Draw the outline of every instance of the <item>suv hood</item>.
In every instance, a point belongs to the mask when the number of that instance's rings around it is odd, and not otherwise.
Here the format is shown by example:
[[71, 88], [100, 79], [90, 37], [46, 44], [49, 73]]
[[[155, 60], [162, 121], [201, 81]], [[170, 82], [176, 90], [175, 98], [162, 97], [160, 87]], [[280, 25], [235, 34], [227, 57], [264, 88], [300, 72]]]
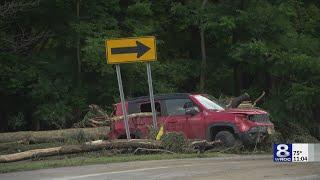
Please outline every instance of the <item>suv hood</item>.
[[224, 110], [225, 113], [238, 114], [245, 114], [249, 115], [256, 114], [267, 114], [267, 112], [263, 110], [257, 109], [243, 109], [235, 108], [233, 109], [228, 109]]

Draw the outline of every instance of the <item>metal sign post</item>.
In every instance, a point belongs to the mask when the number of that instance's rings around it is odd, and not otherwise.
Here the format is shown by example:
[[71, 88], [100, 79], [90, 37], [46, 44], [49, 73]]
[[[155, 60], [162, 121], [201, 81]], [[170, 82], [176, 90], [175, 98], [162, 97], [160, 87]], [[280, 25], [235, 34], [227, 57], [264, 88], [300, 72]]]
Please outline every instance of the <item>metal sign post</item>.
[[151, 70], [150, 61], [157, 61], [156, 44], [156, 38], [153, 36], [146, 36], [144, 37], [120, 38], [114, 39], [110, 39], [105, 41], [106, 52], [106, 56], [109, 64], [116, 64], [116, 69], [119, 88], [120, 95], [125, 127], [127, 138], [129, 141], [130, 137], [130, 132], [128, 122], [128, 118], [127, 111], [125, 106], [125, 102], [123, 90], [121, 77], [120, 68], [119, 64], [124, 63], [143, 62], [147, 62], [147, 70], [149, 90], [151, 107], [153, 116], [153, 124], [154, 128], [157, 128], [156, 113], [154, 99], [152, 83]]
[[128, 117], [126, 108], [125, 103], [124, 95], [123, 90], [121, 74], [120, 69], [120, 65], [118, 64], [116, 64], [116, 70], [118, 82], [119, 89], [121, 102], [123, 115], [124, 117], [125, 128], [127, 139], [129, 140], [131, 139], [130, 134], [129, 126], [128, 121]]
[[153, 127], [156, 128], [157, 128], [157, 122], [155, 106], [154, 99], [153, 88], [152, 81], [151, 70], [151, 66], [149, 62], [146, 63], [147, 69], [148, 82], [149, 90], [150, 100], [152, 113]]

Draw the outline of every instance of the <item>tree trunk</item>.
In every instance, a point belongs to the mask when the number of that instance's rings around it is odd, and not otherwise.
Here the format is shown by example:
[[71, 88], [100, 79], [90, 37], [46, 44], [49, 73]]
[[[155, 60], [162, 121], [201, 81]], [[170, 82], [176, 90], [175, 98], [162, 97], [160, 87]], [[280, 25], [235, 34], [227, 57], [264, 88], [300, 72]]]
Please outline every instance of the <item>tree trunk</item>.
[[236, 108], [244, 101], [250, 100], [250, 98], [249, 94], [245, 93], [237, 97], [233, 98], [230, 104], [230, 105], [227, 106], [227, 108]]
[[[77, 37], [76, 43], [77, 53], [77, 80], [78, 86], [81, 86], [81, 66], [80, 51], [80, 36], [78, 32]], [[79, 22], [80, 4], [80, 0], [75, 0], [77, 1], [76, 4], [76, 8], [77, 10], [76, 9], [77, 18], [78, 22]]]
[[78, 133], [82, 133], [87, 137], [93, 140], [94, 139], [98, 139], [102, 137], [102, 136], [106, 136], [109, 132], [109, 127], [99, 127], [97, 128], [83, 128], [65, 129], [61, 130], [41, 131], [26, 131], [16, 132], [4, 133], [0, 133], [0, 143], [15, 142], [21, 141], [23, 142], [30, 143], [28, 142], [35, 143], [39, 143], [57, 141], [63, 141], [70, 138], [75, 138], [75, 137]]
[[264, 71], [265, 75], [264, 73], [265, 77], [265, 90], [266, 94], [269, 94], [272, 89], [272, 83], [271, 74], [269, 73], [267, 69]]
[[6, 113], [7, 112], [0, 112], [0, 132], [6, 132], [8, 128], [8, 119]]
[[243, 87], [242, 78], [241, 68], [239, 63], [237, 63], [233, 65], [233, 69], [234, 81], [234, 92], [236, 96], [239, 96]]
[[58, 155], [84, 152], [95, 151], [103, 149], [117, 149], [134, 148], [132, 149], [141, 148], [158, 148], [156, 149], [162, 148], [162, 144], [160, 141], [150, 140], [137, 139], [133, 139], [131, 140], [123, 140], [107, 141], [103, 141], [91, 142], [80, 145], [68, 145], [57, 147], [42, 149], [36, 149], [23, 152], [5, 155], [0, 155], [0, 163], [5, 163], [23, 160], [26, 159], [30, 159], [36, 157], [44, 157]]
[[202, 28], [200, 31], [201, 43], [201, 47], [202, 59], [201, 66], [200, 83], [200, 92], [203, 92], [204, 90], [205, 84], [206, 68], [207, 65], [206, 60], [205, 43], [204, 35], [204, 31]]
[[241, 0], [240, 9], [243, 10], [244, 9], [245, 1], [246, 0]]
[[32, 130], [37, 131], [41, 130], [40, 129], [40, 123], [39, 119], [35, 118], [33, 118], [32, 121]]
[[[201, 49], [202, 59], [201, 66], [200, 79], [200, 83], [199, 87], [201, 93], [202, 91], [203, 93], [205, 85], [206, 71], [207, 62], [206, 61], [206, 55], [205, 42], [204, 29], [203, 27], [199, 27], [200, 29], [200, 33]], [[201, 9], [205, 9], [204, 8], [207, 2], [207, 0], [203, 0], [201, 7]]]

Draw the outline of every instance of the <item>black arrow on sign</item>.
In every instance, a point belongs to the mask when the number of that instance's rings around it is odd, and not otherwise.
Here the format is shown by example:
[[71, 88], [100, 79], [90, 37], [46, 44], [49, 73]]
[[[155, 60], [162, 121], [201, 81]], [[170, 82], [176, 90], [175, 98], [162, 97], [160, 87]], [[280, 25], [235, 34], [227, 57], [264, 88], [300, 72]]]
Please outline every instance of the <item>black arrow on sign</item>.
[[111, 48], [111, 54], [122, 54], [137, 53], [137, 58], [138, 58], [145, 54], [145, 53], [151, 49], [151, 48], [145, 45], [138, 41], [136, 41], [136, 46], [130, 47], [123, 47]]

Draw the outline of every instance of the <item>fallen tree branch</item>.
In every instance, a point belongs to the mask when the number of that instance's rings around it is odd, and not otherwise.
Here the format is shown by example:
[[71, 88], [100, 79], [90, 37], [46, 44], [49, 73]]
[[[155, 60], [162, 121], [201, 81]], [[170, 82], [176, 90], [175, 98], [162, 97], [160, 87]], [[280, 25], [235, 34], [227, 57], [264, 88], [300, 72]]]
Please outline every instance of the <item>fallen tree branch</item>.
[[236, 108], [240, 105], [242, 101], [245, 101], [250, 99], [250, 97], [248, 93], [245, 93], [241, 95], [232, 99], [231, 101], [227, 106], [227, 108]]
[[158, 149], [162, 148], [162, 143], [159, 141], [143, 139], [133, 139], [131, 140], [126, 140], [104, 141], [94, 141], [79, 145], [68, 145], [57, 147], [42, 149], [36, 149], [22, 152], [18, 153], [4, 155], [0, 155], [0, 163], [5, 163], [24, 160], [27, 159], [31, 159], [37, 157], [44, 157], [58, 155], [76, 153], [84, 152], [95, 151], [103, 149], [117, 149], [134, 148], [132, 149], [139, 148], [153, 148]]
[[254, 101], [253, 106], [256, 106], [256, 103], [260, 101], [265, 95], [265, 91], [263, 91], [261, 95]]
[[205, 140], [197, 140], [199, 141], [195, 141], [191, 142], [191, 144], [193, 147], [204, 146], [209, 146], [218, 145], [222, 143], [220, 140], [214, 141], [209, 142]]
[[155, 149], [141, 148], [137, 148], [133, 153], [133, 154], [137, 154], [138, 151], [142, 151], [157, 152], [162, 152], [166, 153], [175, 154], [174, 152], [168, 150], [162, 149]]
[[21, 141], [27, 143], [39, 143], [57, 141], [63, 141], [69, 138], [72, 138], [77, 135], [77, 133], [81, 132], [82, 133], [87, 137], [92, 140], [102, 138], [100, 137], [105, 136], [109, 133], [110, 129], [109, 127], [99, 127], [95, 128], [80, 128], [64, 129], [60, 130], [42, 131], [22, 131], [18, 132], [0, 133], [0, 143], [15, 142], [19, 142]]
[[[135, 118], [148, 117], [152, 116], [152, 113], [150, 112], [147, 112], [143, 113], [138, 113], [130, 114], [129, 113], [128, 118]], [[115, 117], [111, 117], [110, 120], [113, 121], [118, 121], [123, 119], [125, 117], [123, 116], [113, 116]]]
[[[106, 126], [110, 126], [113, 122], [118, 121], [124, 119], [124, 116], [111, 116], [113, 117], [108, 116], [106, 112], [104, 112], [104, 110], [97, 105], [93, 104], [92, 104], [90, 105], [89, 106], [89, 110], [81, 121], [73, 124], [73, 127], [77, 128], [86, 127], [91, 127]], [[143, 113], [137, 113], [129, 114], [128, 116], [129, 120], [134, 120], [137, 118], [148, 117], [152, 116], [152, 113], [150, 112], [145, 112]]]
[[205, 140], [197, 140], [199, 141], [194, 141], [191, 143], [191, 147], [193, 147], [193, 149], [197, 150], [198, 153], [202, 153], [207, 150], [210, 149], [211, 149], [217, 146], [217, 145], [221, 145], [223, 143], [220, 140], [214, 141], [209, 142]]
[[[125, 117], [124, 116], [120, 116], [108, 117], [107, 118], [103, 116], [99, 116], [92, 118], [88, 120], [90, 126], [96, 127], [101, 126], [110, 126], [111, 123], [117, 121], [121, 120]], [[148, 117], [152, 116], [152, 113], [146, 112], [148, 113], [139, 113], [129, 114], [128, 116], [129, 120], [134, 120], [136, 118]]]

